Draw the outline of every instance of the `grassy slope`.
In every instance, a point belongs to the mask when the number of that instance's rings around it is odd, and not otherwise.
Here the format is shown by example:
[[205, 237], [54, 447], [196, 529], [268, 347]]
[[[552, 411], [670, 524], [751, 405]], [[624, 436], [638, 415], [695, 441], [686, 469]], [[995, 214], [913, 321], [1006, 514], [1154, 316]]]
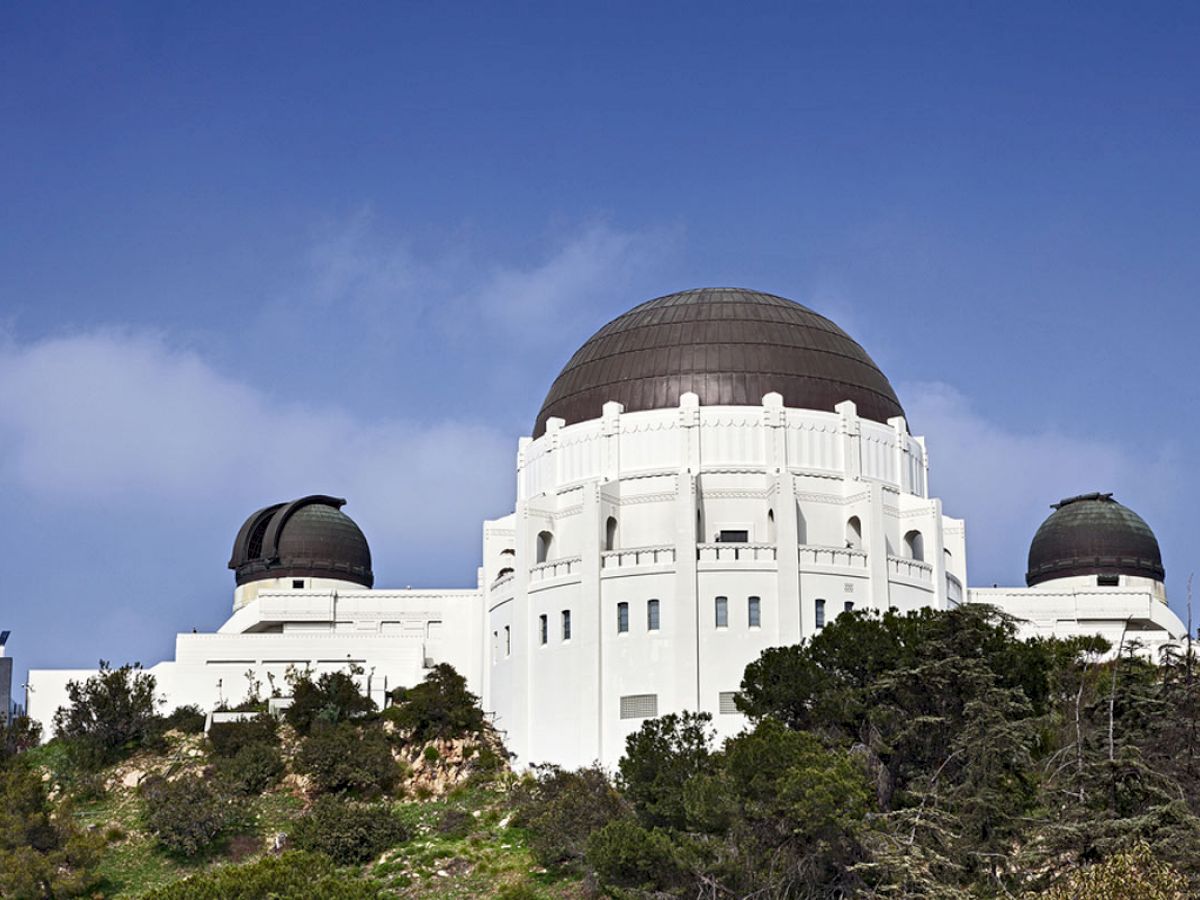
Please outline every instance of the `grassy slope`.
[[[483, 786], [460, 787], [442, 800], [396, 801], [397, 814], [410, 825], [414, 838], [361, 870], [379, 881], [391, 895], [409, 898], [491, 898], [504, 886], [522, 887], [521, 897], [569, 898], [581, 895], [579, 881], [544, 872], [533, 860], [522, 829], [508, 827], [503, 789]], [[303, 813], [305, 802], [282, 788], [250, 800], [245, 820], [210, 853], [196, 860], [182, 860], [164, 851], [141, 826], [141, 804], [135, 789], [116, 785], [94, 800], [75, 802], [74, 813], [80, 822], [105, 834], [109, 842], [100, 865], [103, 896], [132, 899], [151, 889], [212, 867], [249, 861], [269, 851], [274, 834], [290, 831], [290, 823]], [[443, 834], [438, 826], [447, 810], [459, 810], [470, 816], [470, 823], [453, 834]], [[54, 773], [58, 768], [51, 748], [39, 762]], [[104, 783], [119, 781], [119, 773], [107, 772], [100, 777]]]

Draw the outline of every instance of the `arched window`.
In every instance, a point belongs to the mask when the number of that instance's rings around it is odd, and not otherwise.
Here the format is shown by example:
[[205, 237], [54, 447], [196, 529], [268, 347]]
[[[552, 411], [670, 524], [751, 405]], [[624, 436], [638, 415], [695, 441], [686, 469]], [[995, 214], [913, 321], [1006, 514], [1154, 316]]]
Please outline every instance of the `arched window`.
[[727, 597], [723, 596], [719, 596], [715, 598], [715, 626], [718, 628], [728, 628], [728, 604]]
[[862, 550], [863, 546], [862, 529], [861, 522], [858, 516], [852, 516], [847, 520], [845, 539], [847, 548], [857, 550]]
[[550, 559], [553, 540], [553, 534], [548, 531], [543, 531], [538, 534], [536, 544], [536, 563], [544, 563]]
[[605, 533], [605, 551], [611, 551], [617, 549], [617, 537], [618, 523], [615, 517], [611, 516], [607, 518]]
[[924, 561], [924, 553], [923, 536], [919, 530], [911, 530], [904, 535], [904, 543], [905, 555], [910, 559], [917, 561]]
[[775, 517], [773, 509], [769, 509], [767, 519], [768, 529], [768, 542], [774, 544], [777, 540], [777, 535]]
[[660, 601], [657, 599], [652, 599], [647, 602], [647, 629], [652, 632], [660, 629]]
[[508, 575], [513, 574], [514, 569], [510, 567], [503, 568], [497, 573], [496, 580], [498, 580]]
[[815, 627], [819, 629], [823, 628], [825, 624], [825, 599], [816, 599], [815, 604]]
[[629, 604], [626, 602], [619, 602], [617, 605], [617, 629], [618, 633], [628, 633], [629, 629]]
[[844, 612], [852, 612], [854, 608], [854, 601], [846, 600], [848, 601], [844, 601]]

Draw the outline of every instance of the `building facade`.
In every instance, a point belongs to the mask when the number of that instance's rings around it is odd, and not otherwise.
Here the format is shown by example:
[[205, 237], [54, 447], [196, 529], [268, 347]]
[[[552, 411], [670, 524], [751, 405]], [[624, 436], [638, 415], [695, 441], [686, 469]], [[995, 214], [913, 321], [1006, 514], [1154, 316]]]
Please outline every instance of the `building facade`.
[[[945, 608], [966, 602], [989, 602], [1019, 617], [1027, 634], [1132, 633], [1151, 650], [1182, 636], [1182, 626], [1167, 606], [1157, 542], [1143, 521], [1104, 494], [1066, 500], [1034, 538], [1026, 588], [967, 590], [966, 528], [929, 495], [926, 443], [910, 433], [896, 392], [862, 347], [828, 319], [783, 297], [737, 289], [699, 289], [650, 300], [606, 325], [577, 351], [552, 385], [530, 435], [518, 443], [514, 512], [483, 524], [482, 559], [475, 590], [401, 591], [375, 589], [369, 545], [336, 498], [317, 495], [260, 509], [240, 529], [229, 565], [235, 571], [234, 614], [216, 634], [180, 634], [174, 659], [151, 668], [170, 704], [235, 702], [251, 690], [284, 692], [288, 667], [328, 670], [354, 664], [377, 702], [393, 687], [414, 684], [433, 663], [450, 662], [465, 675], [521, 763], [616, 764], [627, 736], [650, 717], [685, 710], [710, 712], [719, 735], [733, 735], [745, 724], [733, 703], [745, 666], [768, 647], [799, 643], [845, 610]], [[30, 673], [29, 713], [48, 725], [69, 681], [88, 672], [44, 669]]]

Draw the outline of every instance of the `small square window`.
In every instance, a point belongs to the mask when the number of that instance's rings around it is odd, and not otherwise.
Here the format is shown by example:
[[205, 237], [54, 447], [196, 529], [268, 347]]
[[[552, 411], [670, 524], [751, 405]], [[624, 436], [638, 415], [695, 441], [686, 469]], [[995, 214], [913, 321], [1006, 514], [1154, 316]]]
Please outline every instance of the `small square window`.
[[854, 601], [844, 601], [844, 612], [852, 612], [854, 608]]
[[305, 583], [303, 579], [292, 579], [292, 588], [298, 590], [304, 589]]
[[1119, 586], [1119, 575], [1111, 574], [1102, 574], [1097, 576], [1097, 586]]
[[724, 543], [745, 543], [749, 542], [749, 534], [748, 530], [720, 530], [717, 542]]

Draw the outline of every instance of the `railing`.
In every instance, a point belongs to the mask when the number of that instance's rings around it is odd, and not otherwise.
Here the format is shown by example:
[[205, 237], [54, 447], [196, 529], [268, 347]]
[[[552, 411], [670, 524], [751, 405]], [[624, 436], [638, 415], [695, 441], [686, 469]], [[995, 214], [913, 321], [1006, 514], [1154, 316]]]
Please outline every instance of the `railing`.
[[632, 566], [638, 566], [673, 563], [675, 559], [674, 547], [669, 545], [626, 548], [603, 552], [601, 556], [601, 568], [606, 570]]
[[697, 559], [702, 562], [776, 562], [776, 549], [774, 545], [768, 544], [736, 543], [704, 543], [697, 545]]
[[811, 545], [803, 545], [798, 548], [801, 567], [828, 566], [863, 569], [867, 569], [867, 555], [864, 551], [848, 548], [827, 547]]
[[952, 574], [946, 573], [947, 598], [951, 603], [961, 604], [963, 600], [963, 590], [961, 582]]
[[889, 576], [897, 576], [923, 582], [932, 583], [932, 565], [921, 561], [888, 555], [888, 566]]
[[577, 556], [549, 561], [533, 566], [530, 570], [530, 584], [546, 580], [580, 574], [581, 568], [581, 558]]
[[489, 589], [491, 591], [496, 591], [508, 585], [514, 580], [515, 576], [514, 572], [509, 572], [495, 579]]

